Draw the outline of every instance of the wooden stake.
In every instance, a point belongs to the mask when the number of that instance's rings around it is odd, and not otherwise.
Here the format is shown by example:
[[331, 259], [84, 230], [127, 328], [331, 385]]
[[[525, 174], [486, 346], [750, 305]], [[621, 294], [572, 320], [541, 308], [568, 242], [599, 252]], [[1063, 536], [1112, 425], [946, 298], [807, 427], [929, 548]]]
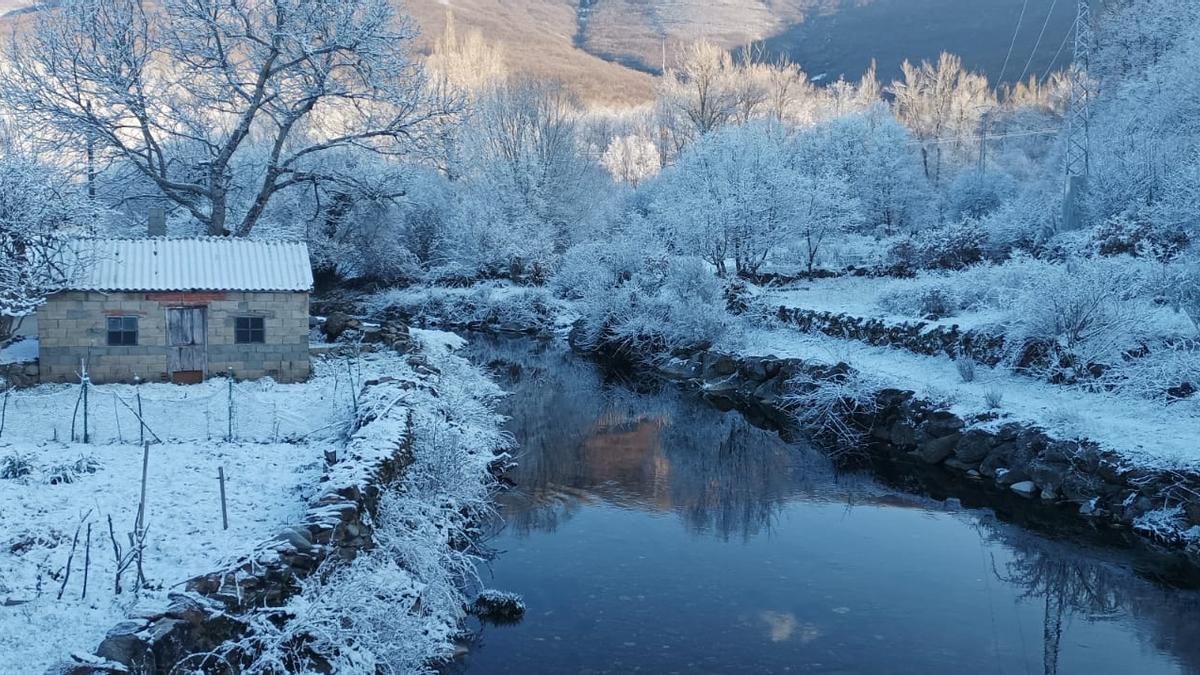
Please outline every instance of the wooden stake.
[[0, 403], [0, 437], [2, 437], [5, 424], [7, 405], [12, 388], [11, 386], [5, 389], [2, 405]]
[[89, 522], [87, 527], [85, 549], [85, 557], [83, 575], [83, 586], [81, 595], [81, 599], [85, 599], [87, 593], [90, 563], [90, 546], [92, 526], [90, 522]]
[[222, 516], [223, 530], [228, 530], [227, 502], [226, 501], [225, 474], [223, 466], [218, 468], [218, 475], [220, 491], [221, 510]]

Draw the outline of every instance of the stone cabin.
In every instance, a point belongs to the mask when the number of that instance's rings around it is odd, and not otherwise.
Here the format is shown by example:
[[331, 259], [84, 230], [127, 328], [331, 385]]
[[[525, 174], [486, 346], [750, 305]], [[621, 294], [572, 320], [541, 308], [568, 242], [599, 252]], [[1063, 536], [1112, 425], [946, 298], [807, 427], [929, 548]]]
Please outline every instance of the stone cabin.
[[143, 239], [82, 239], [71, 242], [66, 255], [72, 262], [69, 282], [63, 291], [53, 293], [37, 311], [40, 375], [42, 382], [75, 382], [84, 360], [92, 382], [131, 382], [136, 376], [149, 381], [192, 383], [230, 372], [238, 379], [274, 378], [282, 382], [304, 381], [309, 375], [309, 295], [313, 281], [307, 245], [299, 242], [262, 241], [228, 238], [151, 238]]

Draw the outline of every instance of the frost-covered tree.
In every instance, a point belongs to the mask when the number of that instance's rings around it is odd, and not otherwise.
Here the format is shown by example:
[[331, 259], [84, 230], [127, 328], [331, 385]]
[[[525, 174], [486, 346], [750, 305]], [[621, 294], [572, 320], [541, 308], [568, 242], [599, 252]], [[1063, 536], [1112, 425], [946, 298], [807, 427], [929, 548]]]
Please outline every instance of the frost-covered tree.
[[426, 66], [432, 76], [444, 79], [450, 86], [473, 95], [477, 95], [501, 84], [508, 76], [503, 51], [499, 46], [488, 42], [479, 29], [473, 29], [460, 36], [452, 11], [448, 9], [446, 15], [445, 28], [426, 61]]
[[629, 134], [613, 138], [601, 157], [601, 162], [615, 180], [628, 184], [636, 188], [642, 181], [657, 174], [661, 167], [660, 151], [653, 141], [635, 134]]
[[0, 154], [0, 343], [10, 338], [22, 318], [35, 310], [45, 297], [69, 279], [79, 261], [68, 255], [64, 246], [69, 236], [86, 233], [94, 224], [97, 214], [79, 186], [59, 171], [18, 154], [5, 152]]
[[923, 176], [920, 158], [909, 134], [880, 103], [864, 112], [851, 114], [822, 123], [797, 135], [797, 164], [813, 175], [833, 175], [846, 182], [862, 207], [861, 218], [852, 218], [869, 226], [879, 226], [887, 230], [905, 230], [913, 228], [921, 215], [927, 211], [930, 197], [928, 185]]
[[705, 41], [697, 41], [685, 45], [676, 57], [676, 65], [663, 74], [660, 93], [667, 125], [678, 140], [680, 147], [695, 138], [714, 131], [732, 120], [738, 110], [737, 68], [730, 53], [715, 44]]
[[460, 205], [459, 225], [462, 256], [486, 267], [502, 267], [539, 274], [545, 272], [579, 235], [601, 217], [611, 182], [597, 162], [585, 152], [579, 138], [580, 109], [577, 99], [559, 84], [521, 80], [505, 84], [480, 100], [463, 134], [463, 161], [457, 174]]
[[[385, 0], [166, 0], [150, 8], [140, 0], [68, 0], [52, 11], [40, 12], [31, 30], [15, 33], [5, 53], [7, 67], [0, 71], [0, 98], [41, 134], [82, 148], [86, 143], [134, 167], [166, 199], [182, 207], [211, 234], [249, 234], [275, 195], [287, 189], [333, 179], [313, 167], [313, 160], [330, 151], [351, 147], [383, 153], [399, 153], [420, 144], [458, 105], [427, 86], [422, 67], [407, 55], [416, 30]], [[255, 140], [266, 149], [261, 170], [246, 187], [251, 196], [241, 209], [230, 204], [234, 166]]]
[[[813, 206], [813, 183], [804, 181], [793, 165], [790, 143], [759, 124], [742, 127], [730, 127], [708, 135], [688, 148], [675, 165], [666, 171], [654, 187], [654, 223], [687, 254], [698, 256], [713, 265], [722, 276], [726, 273], [727, 259], [733, 258], [738, 274], [755, 273], [777, 247], [795, 236], [797, 224]], [[816, 201], [824, 204], [823, 196]]]

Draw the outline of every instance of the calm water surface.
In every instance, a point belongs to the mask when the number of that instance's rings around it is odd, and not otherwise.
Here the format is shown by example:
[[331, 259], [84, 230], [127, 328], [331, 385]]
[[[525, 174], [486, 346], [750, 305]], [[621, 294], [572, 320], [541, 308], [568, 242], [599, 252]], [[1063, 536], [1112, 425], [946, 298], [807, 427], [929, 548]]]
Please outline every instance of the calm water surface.
[[1195, 592], [1165, 589], [1133, 575], [1117, 554], [1053, 542], [998, 522], [989, 514], [896, 492], [863, 475], [838, 474], [818, 452], [747, 425], [742, 418], [670, 391], [637, 393], [553, 345], [475, 339], [472, 356], [491, 366], [513, 395], [507, 402], [512, 430], [523, 449], [513, 477], [518, 486], [500, 499], [504, 523], [489, 542], [497, 555], [482, 572], [486, 584], [523, 594], [529, 611], [517, 626], [484, 626], [457, 669], [475, 673], [1183, 673], [1200, 668], [1200, 603]]

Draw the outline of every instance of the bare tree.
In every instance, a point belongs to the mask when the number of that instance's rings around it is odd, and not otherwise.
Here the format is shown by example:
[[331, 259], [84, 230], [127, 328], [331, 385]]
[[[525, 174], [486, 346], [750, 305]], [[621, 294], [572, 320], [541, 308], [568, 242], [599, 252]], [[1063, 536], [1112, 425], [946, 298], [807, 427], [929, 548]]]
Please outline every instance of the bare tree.
[[736, 69], [730, 54], [719, 46], [704, 40], [686, 45], [677, 57], [678, 65], [666, 71], [662, 83], [661, 97], [664, 103], [665, 112], [672, 124], [672, 132], [681, 138], [680, 143], [685, 144], [695, 137], [709, 133], [729, 122], [737, 114], [738, 100], [734, 76]]
[[946, 147], [954, 151], [961, 151], [976, 132], [984, 111], [996, 107], [996, 100], [985, 76], [965, 70], [960, 57], [943, 52], [936, 65], [924, 60], [918, 67], [907, 61], [902, 65], [903, 80], [893, 82], [889, 89], [894, 96], [893, 109], [898, 119], [909, 128], [920, 143], [926, 177], [935, 184], [940, 183]]
[[[351, 146], [383, 153], [403, 153], [426, 139], [431, 127], [458, 109], [458, 102], [428, 86], [421, 67], [406, 54], [415, 32], [407, 18], [396, 14], [388, 0], [166, 0], [150, 7], [139, 0], [68, 0], [58, 9], [41, 12], [32, 30], [13, 35], [5, 52], [9, 65], [0, 75], [0, 98], [44, 134], [62, 143], [94, 144], [96, 149], [137, 168], [161, 193], [216, 235], [250, 233], [273, 196], [289, 187], [336, 179], [311, 166], [323, 152]], [[245, 188], [246, 200], [235, 207], [231, 199], [234, 159], [256, 142], [266, 148], [258, 173]]]

